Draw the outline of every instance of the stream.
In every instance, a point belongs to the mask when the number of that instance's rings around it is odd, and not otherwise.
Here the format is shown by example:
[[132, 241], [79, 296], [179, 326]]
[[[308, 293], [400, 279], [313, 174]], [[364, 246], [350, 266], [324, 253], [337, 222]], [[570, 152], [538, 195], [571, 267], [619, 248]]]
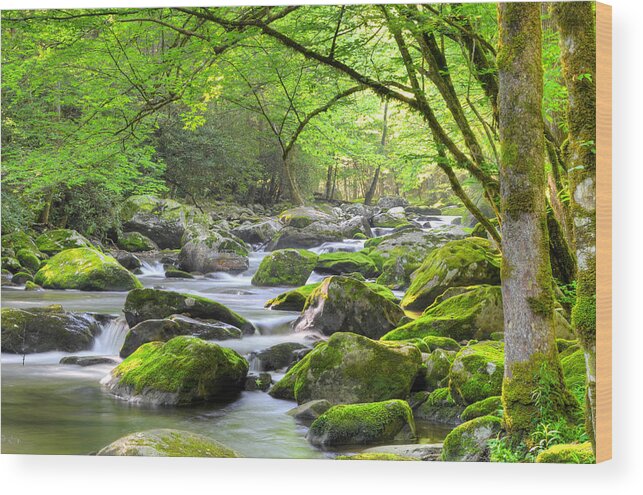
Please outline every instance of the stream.
[[[298, 423], [285, 412], [296, 406], [294, 402], [276, 399], [262, 391], [243, 391], [234, 401], [177, 408], [144, 406], [117, 399], [104, 392], [99, 383], [114, 365], [80, 366], [58, 364], [61, 358], [72, 354], [60, 352], [27, 355], [23, 365], [23, 356], [1, 354], [2, 388], [2, 453], [89, 455], [128, 433], [156, 428], [182, 429], [210, 436], [247, 457], [290, 458], [333, 458], [339, 451], [323, 451], [309, 444], [305, 437], [308, 427]], [[282, 342], [310, 342], [306, 333], [292, 333], [290, 324], [299, 314], [295, 312], [273, 311], [264, 308], [264, 302], [288, 289], [251, 286], [251, 278], [267, 252], [251, 252], [249, 270], [238, 275], [215, 273], [193, 279], [165, 278], [160, 262], [146, 261], [138, 278], [144, 286], [196, 294], [211, 298], [229, 307], [254, 323], [259, 331], [258, 335], [217, 342], [221, 346], [231, 348], [245, 356]], [[46, 290], [34, 292], [2, 287], [2, 306], [22, 308], [60, 304], [68, 311], [112, 314], [120, 317], [105, 325], [92, 350], [73, 354], [117, 356], [128, 329], [121, 312], [127, 293]], [[452, 427], [418, 420], [418, 443], [441, 442]], [[338, 251], [357, 251], [363, 247], [363, 241], [347, 240], [343, 242], [326, 243], [310, 250], [319, 253]], [[370, 446], [344, 448], [342, 452], [356, 452]], [[322, 280], [323, 276], [313, 272], [308, 283]], [[272, 372], [274, 382], [284, 375]], [[379, 229], [378, 235], [384, 234], [393, 229]], [[453, 217], [444, 217], [445, 224]]]

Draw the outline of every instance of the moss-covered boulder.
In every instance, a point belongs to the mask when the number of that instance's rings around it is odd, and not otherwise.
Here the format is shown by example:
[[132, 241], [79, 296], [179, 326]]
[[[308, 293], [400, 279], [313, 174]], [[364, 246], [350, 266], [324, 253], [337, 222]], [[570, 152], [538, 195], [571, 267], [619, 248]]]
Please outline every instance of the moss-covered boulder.
[[536, 459], [537, 463], [577, 464], [592, 464], [596, 463], [590, 442], [579, 444], [561, 444], [553, 446], [539, 453]]
[[461, 414], [461, 419], [464, 421], [469, 421], [479, 417], [490, 415], [493, 416], [502, 417], [503, 406], [500, 396], [492, 396], [467, 406]]
[[313, 223], [318, 221], [327, 222], [334, 222], [338, 220], [336, 216], [330, 208], [321, 209], [308, 206], [300, 206], [283, 211], [279, 216], [279, 220], [283, 225], [298, 228], [304, 228]]
[[295, 331], [313, 331], [327, 335], [331, 335], [336, 332], [350, 332], [377, 339], [396, 327], [405, 315], [399, 306], [373, 291], [366, 284], [348, 277], [332, 276], [325, 279], [308, 297], [303, 312], [294, 325]]
[[248, 243], [255, 245], [264, 245], [284, 227], [280, 222], [270, 219], [257, 223], [249, 223], [236, 227], [231, 231], [235, 236]]
[[430, 391], [440, 388], [447, 385], [450, 367], [454, 360], [456, 354], [455, 351], [449, 351], [442, 349], [436, 349], [430, 353], [424, 361], [425, 369], [423, 382], [423, 389]]
[[420, 267], [412, 276], [412, 283], [402, 299], [402, 306], [408, 309], [417, 310], [423, 310], [433, 303], [436, 298], [450, 287], [467, 286], [482, 284], [498, 285], [500, 281], [500, 253], [491, 242], [485, 239], [474, 237], [449, 242], [443, 246], [432, 251]]
[[333, 406], [313, 422], [307, 435], [307, 439], [314, 445], [325, 447], [341, 445], [357, 445], [379, 443], [397, 440], [415, 440], [415, 425], [411, 409], [406, 401], [398, 400], [389, 400], [380, 402], [342, 405]]
[[207, 298], [190, 294], [184, 294], [176, 292], [153, 289], [135, 289], [128, 293], [123, 310], [127, 321], [130, 328], [146, 320], [155, 319], [163, 319], [176, 314], [181, 314], [193, 318], [205, 320], [214, 320], [229, 324], [240, 329], [245, 334], [253, 334], [255, 329], [252, 323], [222, 304]]
[[502, 420], [494, 416], [483, 416], [461, 424], [453, 429], [446, 437], [443, 444], [442, 461], [461, 462], [477, 462], [484, 461], [489, 459], [489, 448], [488, 444], [490, 440], [497, 437], [502, 427]]
[[92, 291], [126, 291], [143, 286], [134, 275], [126, 269], [112, 257], [91, 248], [76, 248], [62, 251], [51, 258], [46, 263], [35, 275], [34, 282], [47, 289], [72, 289]]
[[25, 284], [25, 290], [28, 291], [41, 291], [44, 289], [43, 288], [36, 284], [30, 281], [27, 281]]
[[381, 343], [353, 333], [335, 333], [325, 342], [319, 344], [291, 368], [282, 379], [271, 388], [270, 393], [273, 397], [295, 400], [300, 404], [317, 399], [325, 399], [334, 404], [368, 402], [407, 398], [421, 365], [421, 353], [413, 346], [391, 343]]
[[252, 278], [252, 284], [258, 286], [300, 286], [305, 284], [316, 265], [318, 257], [315, 253], [302, 249], [285, 249], [274, 251], [263, 259], [257, 271]]
[[364, 277], [369, 278], [375, 277], [379, 272], [375, 263], [370, 257], [363, 253], [359, 252], [335, 252], [321, 254], [318, 259], [314, 270], [320, 273], [338, 275], [357, 272], [362, 274]]
[[443, 387], [430, 392], [420, 392], [414, 396], [414, 404], [415, 402], [414, 412], [416, 419], [426, 420], [438, 423], [449, 424], [459, 424], [461, 421], [459, 417], [465, 407], [455, 403], [447, 387]]
[[126, 232], [118, 237], [117, 245], [119, 248], [129, 252], [142, 252], [156, 250], [158, 247], [155, 242], [139, 232]]
[[430, 351], [434, 351], [436, 349], [443, 349], [449, 351], [459, 351], [461, 348], [460, 344], [452, 338], [429, 335], [422, 339], [427, 345]]
[[255, 369], [262, 371], [273, 371], [288, 367], [299, 359], [303, 351], [310, 348], [303, 344], [296, 342], [283, 342], [257, 352], [252, 354], [254, 361]]
[[75, 352], [91, 349], [97, 336], [101, 330], [100, 325], [92, 315], [84, 313], [77, 313], [67, 312], [59, 305], [45, 307], [20, 309], [14, 308], [3, 308], [1, 312], [1, 346], [2, 352], [21, 354], [26, 354], [52, 351]]
[[166, 342], [152, 342], [142, 345], [101, 381], [107, 391], [117, 396], [128, 400], [158, 405], [184, 405], [225, 399], [243, 390], [248, 369], [248, 362], [233, 350], [190, 336], [178, 336]]
[[149, 238], [162, 249], [177, 249], [181, 247], [181, 239], [184, 233], [190, 211], [188, 207], [172, 200], [159, 198], [148, 195], [131, 196], [121, 205], [120, 216], [125, 231], [138, 232]]
[[6, 257], [2, 257], [2, 269], [14, 274], [24, 270], [23, 269], [19, 261], [14, 257], [4, 256]]
[[561, 358], [561, 365], [563, 370], [564, 378], [567, 387], [574, 395], [578, 399], [580, 403], [584, 403], [587, 377], [586, 372], [586, 365], [584, 351], [580, 348]]
[[40, 252], [36, 244], [31, 236], [24, 232], [18, 232], [2, 235], [2, 255], [5, 256], [14, 257], [17, 252], [24, 249], [33, 253], [39, 258], [45, 257], [43, 253]]
[[11, 279], [11, 282], [16, 285], [24, 285], [28, 282], [33, 282], [33, 277], [30, 273], [22, 271], [19, 271], [21, 272], [17, 272]]
[[35, 243], [40, 251], [49, 255], [53, 255], [67, 249], [80, 248], [85, 247], [92, 248], [93, 246], [91, 242], [75, 230], [67, 229], [54, 229], [43, 233], [35, 239]]
[[318, 246], [325, 242], [341, 241], [344, 239], [352, 239], [357, 233], [361, 233], [369, 237], [372, 235], [368, 222], [362, 217], [356, 217], [349, 220], [340, 222], [336, 221], [316, 221], [302, 228], [298, 228], [291, 226], [286, 226], [275, 235], [267, 245], [268, 251], [290, 248], [309, 248]]
[[[307, 299], [314, 290], [321, 285], [321, 281], [317, 283], [309, 284], [283, 293], [269, 300], [265, 303], [265, 307], [275, 310], [292, 311], [303, 311]], [[398, 303], [400, 301], [391, 290], [384, 286], [370, 282], [365, 282], [366, 286], [374, 292], [394, 303]]]
[[224, 340], [241, 338], [242, 332], [237, 327], [218, 321], [205, 321], [193, 319], [182, 315], [173, 315], [166, 319], [154, 319], [144, 321], [134, 326], [127, 334], [120, 352], [120, 357], [126, 357], [130, 355], [143, 344], [156, 341], [165, 342], [179, 335], [189, 335], [206, 340]]
[[223, 272], [240, 272], [249, 268], [248, 249], [244, 242], [228, 233], [208, 230], [199, 225], [188, 227], [182, 239], [182, 246], [178, 258], [179, 268], [184, 271], [206, 273], [222, 271]]
[[373, 227], [386, 228], [394, 228], [405, 225], [409, 224], [409, 223], [404, 212], [389, 212], [391, 211], [377, 214], [371, 219], [371, 223]]
[[41, 265], [41, 261], [38, 257], [33, 251], [26, 249], [21, 249], [16, 252], [16, 259], [20, 264], [22, 268], [26, 269], [32, 273], [37, 272]]
[[169, 268], [165, 270], [165, 277], [168, 278], [191, 279], [195, 279], [193, 275], [185, 271], [172, 268]]
[[424, 312], [422, 316], [394, 330], [382, 338], [386, 340], [399, 340], [411, 338], [421, 338], [431, 335], [451, 338], [459, 341], [473, 339], [482, 340], [489, 339], [492, 333], [502, 331], [504, 327], [504, 321], [501, 290], [499, 286], [482, 285], [471, 287], [462, 293], [460, 288], [449, 289], [435, 300]]
[[504, 373], [504, 343], [494, 341], [486, 341], [473, 344], [463, 348], [457, 353], [449, 374], [449, 387], [453, 398], [458, 404], [468, 405], [493, 396], [501, 395], [502, 382]]
[[158, 429], [133, 433], [117, 440], [100, 450], [96, 455], [103, 456], [133, 456], [156, 457], [196, 457], [235, 458], [239, 456], [235, 451], [216, 441], [205, 436], [186, 431], [169, 429]]
[[379, 452], [374, 452], [370, 453], [362, 453], [350, 455], [342, 455], [335, 458], [337, 460], [355, 460], [378, 461], [420, 461], [420, 459], [413, 457], [404, 456], [396, 454]]

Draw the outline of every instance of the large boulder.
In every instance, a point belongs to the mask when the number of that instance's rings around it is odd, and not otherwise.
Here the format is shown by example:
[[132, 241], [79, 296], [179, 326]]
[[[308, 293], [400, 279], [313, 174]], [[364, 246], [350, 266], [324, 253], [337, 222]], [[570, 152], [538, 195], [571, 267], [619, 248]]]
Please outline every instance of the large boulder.
[[333, 222], [338, 220], [330, 208], [325, 208], [326, 211], [308, 206], [299, 206], [282, 212], [279, 216], [279, 219], [283, 225], [298, 228], [304, 228], [313, 223], [318, 221], [327, 222]]
[[130, 355], [143, 344], [156, 341], [164, 342], [180, 335], [189, 335], [206, 340], [224, 340], [241, 338], [242, 332], [237, 327], [218, 321], [205, 321], [197, 320], [181, 315], [173, 315], [166, 319], [154, 319], [144, 321], [134, 326], [127, 334], [119, 355], [124, 358]]
[[474, 403], [492, 396], [497, 396], [501, 394], [504, 371], [504, 346], [503, 342], [485, 341], [464, 347], [456, 355], [449, 374], [449, 386], [452, 397], [458, 404], [467, 405]]
[[431, 304], [441, 294], [450, 287], [468, 286], [482, 284], [498, 285], [500, 281], [500, 253], [491, 242], [485, 239], [474, 237], [452, 241], [431, 252], [418, 270], [412, 274], [412, 282], [402, 301], [402, 307], [412, 310], [423, 310]]
[[194, 295], [154, 289], [136, 289], [128, 293], [123, 310], [128, 324], [131, 328], [143, 321], [153, 319], [163, 319], [176, 314], [180, 314], [203, 320], [216, 320], [237, 327], [245, 334], [253, 334], [255, 329], [252, 323], [222, 304], [204, 297]]
[[405, 198], [392, 196], [386, 196], [380, 198], [377, 203], [377, 206], [383, 210], [388, 210], [392, 208], [399, 207], [406, 207], [410, 204]]
[[119, 235], [117, 243], [118, 247], [128, 252], [142, 252], [159, 249], [155, 242], [139, 232], [126, 232], [121, 235]]
[[393, 211], [389, 210], [389, 211], [381, 213], [374, 215], [371, 220], [371, 224], [375, 227], [386, 228], [395, 228], [409, 224], [408, 220], [407, 220], [403, 210], [401, 211]]
[[59, 304], [47, 307], [18, 309], [14, 308], [3, 308], [1, 312], [1, 346], [2, 352], [21, 354], [27, 354], [53, 351], [76, 352], [91, 349], [97, 336], [101, 330], [100, 325], [91, 314], [66, 312]]
[[330, 408], [313, 422], [307, 434], [307, 439], [314, 445], [325, 447], [341, 445], [354, 445], [379, 443], [398, 440], [414, 440], [416, 436], [413, 415], [408, 403], [402, 400], [390, 400], [380, 402], [356, 404], [337, 405]]
[[36, 255], [40, 259], [47, 257], [42, 253], [41, 253], [33, 239], [30, 235], [24, 232], [18, 231], [13, 233], [2, 235], [2, 257], [14, 257], [18, 251], [25, 250], [29, 251]]
[[576, 464], [593, 464], [596, 462], [591, 443], [587, 442], [580, 444], [559, 444], [548, 448], [539, 453], [536, 459], [536, 463]]
[[348, 277], [333, 276], [325, 279], [309, 296], [304, 309], [301, 315], [294, 324], [295, 331], [313, 331], [328, 335], [338, 332], [350, 332], [366, 336], [374, 339], [378, 339], [397, 326], [405, 315], [401, 308], [396, 304], [373, 291], [364, 283]]
[[50, 230], [42, 234], [35, 239], [35, 242], [39, 250], [44, 253], [50, 255], [56, 254], [64, 250], [69, 249], [85, 247], [93, 247], [90, 241], [76, 231], [68, 229], [57, 229], [53, 230]]
[[424, 361], [425, 369], [423, 383], [424, 387], [422, 388], [425, 390], [431, 391], [444, 386], [447, 385], [450, 368], [455, 358], [456, 352], [442, 349], [436, 349], [428, 355]]
[[92, 291], [126, 291], [143, 286], [134, 275], [125, 268], [114, 258], [91, 248], [75, 248], [62, 251], [51, 258], [41, 267], [34, 277], [34, 282], [42, 287], [52, 289], [72, 289]]
[[227, 233], [221, 233], [196, 225], [188, 228], [182, 238], [182, 245], [178, 260], [180, 269], [190, 272], [191, 271], [205, 273], [220, 271], [227, 272], [238, 272], [245, 271], [249, 267], [248, 249], [242, 241]]
[[402, 344], [383, 343], [350, 333], [335, 333], [327, 341], [319, 343], [314, 349], [292, 367], [280, 381], [269, 391], [273, 397], [294, 400], [301, 404], [316, 399], [325, 399], [334, 404], [384, 401], [390, 399], [404, 399], [408, 396], [421, 365], [421, 353], [416, 347]]
[[257, 271], [252, 278], [252, 284], [258, 286], [300, 286], [305, 284], [316, 265], [318, 257], [315, 253], [302, 249], [285, 249], [274, 251], [263, 259]]
[[345, 221], [316, 221], [301, 228], [290, 226], [285, 227], [274, 236], [267, 246], [267, 250], [273, 250], [289, 248], [309, 248], [318, 246], [326, 242], [331, 242], [340, 241], [354, 238], [356, 234], [361, 234], [367, 237], [372, 237], [372, 232], [367, 221], [361, 217], [355, 217]]
[[303, 344], [295, 342], [284, 342], [262, 350], [252, 354], [254, 369], [261, 371], [273, 371], [288, 367], [295, 362], [301, 357], [301, 353], [310, 348]]
[[446, 437], [443, 444], [442, 461], [461, 462], [477, 462], [489, 460], [489, 448], [488, 444], [490, 440], [496, 438], [502, 428], [502, 420], [494, 416], [483, 416], [461, 424], [453, 429]]
[[333, 252], [321, 254], [318, 259], [314, 270], [320, 273], [338, 275], [350, 273], [361, 273], [364, 277], [369, 278], [375, 277], [380, 272], [372, 258], [361, 252]]
[[497, 286], [485, 285], [465, 288], [453, 288], [449, 289], [435, 300], [433, 304], [426, 309], [422, 316], [384, 335], [383, 340], [400, 340], [412, 338], [423, 338], [427, 336], [435, 336], [448, 337], [458, 341], [474, 339], [481, 340], [489, 339], [492, 333], [503, 331], [504, 325], [501, 288]]
[[492, 396], [472, 404], [466, 407], [461, 414], [461, 419], [464, 421], [469, 421], [476, 418], [489, 415], [492, 416], [502, 417], [503, 411], [502, 401], [500, 396]]
[[186, 431], [169, 429], [157, 429], [132, 433], [121, 438], [101, 449], [96, 455], [101, 456], [133, 456], [156, 457], [198, 457], [233, 458], [240, 457], [237, 453], [219, 442], [205, 436]]
[[178, 336], [166, 342], [152, 342], [142, 345], [101, 381], [107, 391], [117, 396], [128, 400], [158, 405], [188, 405], [196, 403], [225, 399], [243, 390], [248, 369], [248, 362], [233, 350], [190, 336]]
[[424, 391], [414, 395], [414, 400], [417, 404], [414, 408], [414, 412], [416, 419], [421, 419], [437, 423], [455, 425], [461, 423], [460, 416], [465, 407], [456, 403], [453, 399], [447, 386], [435, 390], [429, 393]]
[[[316, 283], [308, 284], [283, 293], [269, 300], [265, 303], [265, 307], [275, 310], [292, 311], [296, 311], [300, 312], [304, 309], [307, 299], [314, 290], [321, 285], [321, 281]], [[365, 285], [370, 289], [386, 299], [397, 304], [399, 300], [391, 290], [381, 285], [370, 282], [365, 282]]]
[[281, 223], [274, 220], [266, 220], [259, 223], [245, 224], [232, 229], [231, 233], [245, 242], [255, 245], [262, 245], [266, 243], [278, 233], [283, 227]]

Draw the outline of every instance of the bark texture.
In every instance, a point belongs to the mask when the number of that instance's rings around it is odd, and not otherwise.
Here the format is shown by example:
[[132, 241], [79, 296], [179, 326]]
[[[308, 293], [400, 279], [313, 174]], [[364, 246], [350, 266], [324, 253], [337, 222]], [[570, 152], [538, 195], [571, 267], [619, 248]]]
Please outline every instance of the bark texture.
[[576, 246], [577, 268], [577, 301], [572, 312], [572, 323], [585, 353], [587, 372], [586, 421], [588, 432], [595, 449], [596, 405], [596, 219], [595, 206], [596, 160], [595, 147], [596, 125], [596, 45], [595, 16], [592, 2], [557, 2], [554, 6], [554, 13], [560, 32], [560, 44], [563, 73], [568, 91], [568, 115], [569, 131], [567, 153], [567, 161], [570, 186], [574, 236]]
[[507, 430], [518, 439], [523, 438], [545, 416], [567, 416], [573, 399], [565, 387], [556, 348], [553, 321], [554, 299], [547, 224], [546, 199], [544, 127], [541, 112], [543, 89], [543, 72], [541, 58], [542, 35], [539, 3], [501, 3], [498, 8], [499, 14], [500, 44], [498, 55], [499, 83], [499, 124], [501, 148], [500, 185], [501, 196], [503, 265], [501, 272], [505, 336], [505, 375], [502, 394]]

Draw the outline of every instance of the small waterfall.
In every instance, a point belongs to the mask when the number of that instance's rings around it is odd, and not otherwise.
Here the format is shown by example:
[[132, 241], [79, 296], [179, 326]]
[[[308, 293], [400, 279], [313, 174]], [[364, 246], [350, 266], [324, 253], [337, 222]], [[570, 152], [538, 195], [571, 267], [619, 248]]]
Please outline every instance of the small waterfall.
[[247, 357], [248, 362], [249, 366], [249, 371], [254, 372], [259, 372], [263, 371], [262, 368], [262, 364], [260, 358], [258, 357], [258, 353], [254, 352], [251, 352]]
[[129, 329], [129, 328], [124, 316], [119, 316], [119, 317], [111, 320], [110, 322], [103, 324], [101, 333], [96, 339], [92, 352], [99, 355], [118, 355]]
[[313, 271], [310, 275], [306, 282], [306, 285], [315, 283], [323, 281], [326, 277], [331, 276], [328, 274], [321, 274], [317, 272]]
[[292, 322], [298, 317], [295, 315], [284, 315], [286, 316], [273, 317], [258, 321], [253, 321], [254, 324], [261, 336], [287, 334], [292, 330]]
[[158, 277], [165, 278], [165, 270], [162, 264], [158, 261], [141, 261], [140, 274], [142, 276], [154, 277]]
[[325, 242], [319, 246], [314, 248], [308, 249], [312, 252], [319, 254], [331, 253], [336, 252], [356, 252], [364, 248], [365, 240], [355, 239], [347, 239], [340, 242]]

